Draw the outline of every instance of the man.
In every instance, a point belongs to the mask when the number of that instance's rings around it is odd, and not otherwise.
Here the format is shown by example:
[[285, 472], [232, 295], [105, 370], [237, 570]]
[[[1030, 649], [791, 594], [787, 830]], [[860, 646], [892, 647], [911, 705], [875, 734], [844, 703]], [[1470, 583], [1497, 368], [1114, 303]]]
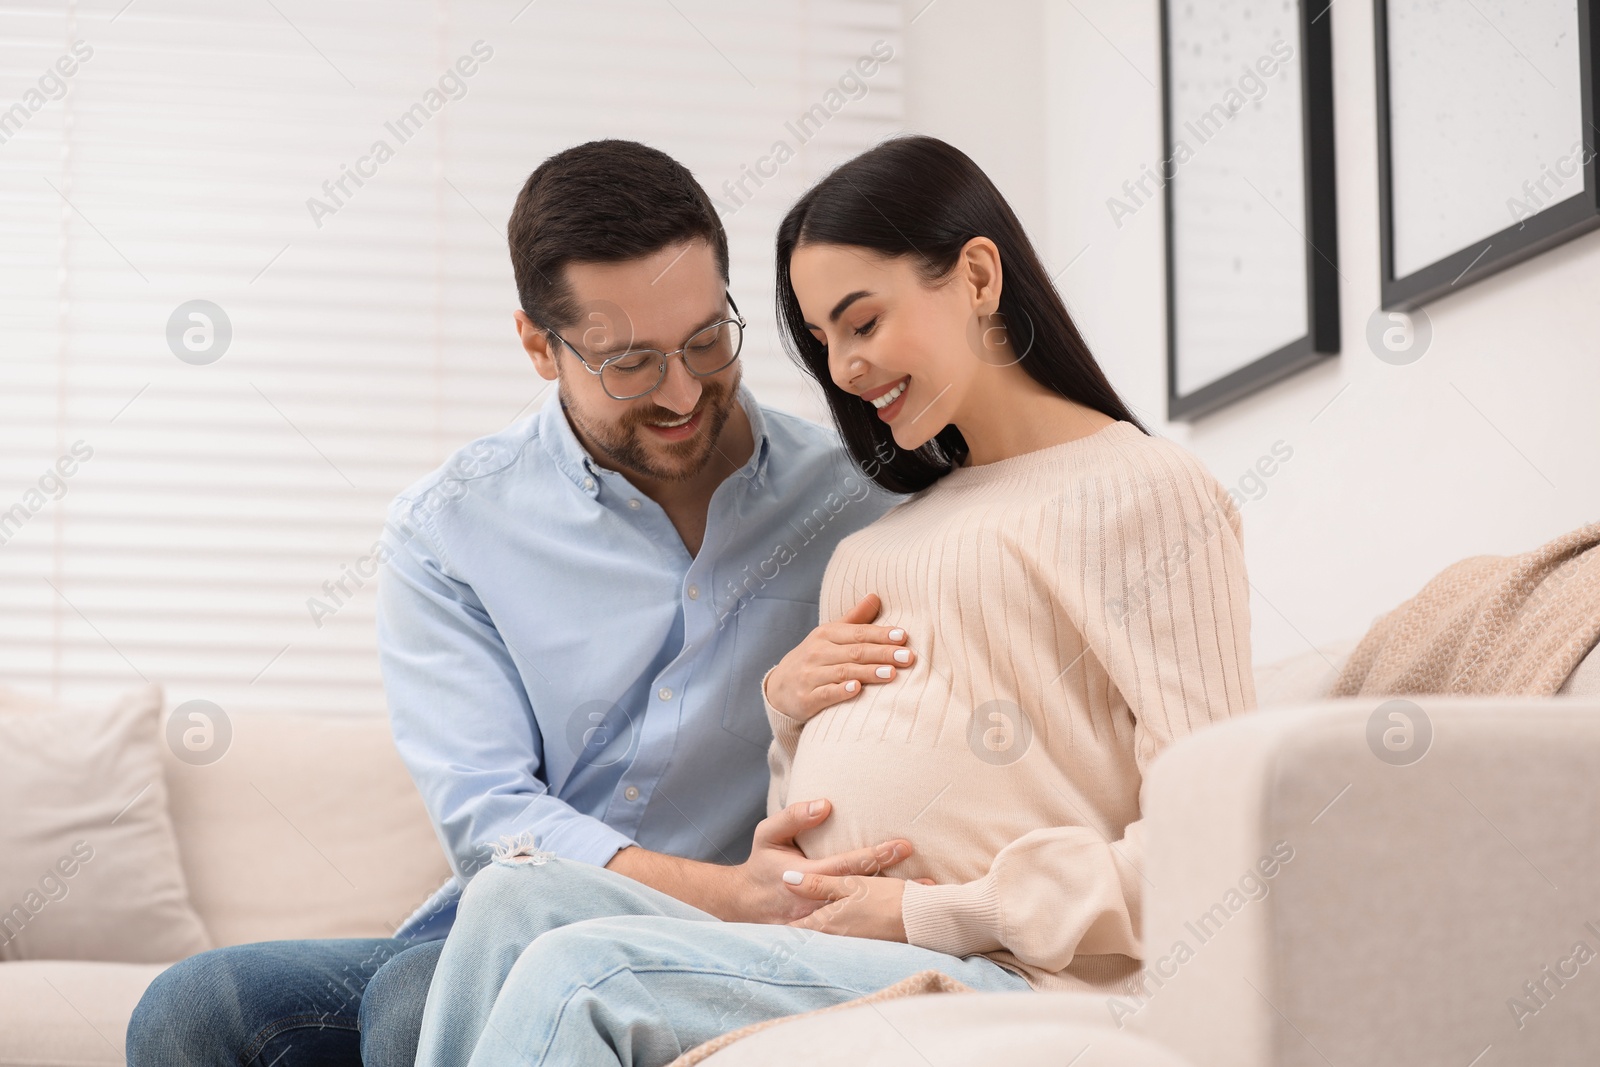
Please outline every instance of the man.
[[519, 339], [541, 377], [558, 382], [558, 402], [468, 447], [399, 497], [390, 511], [388, 557], [380, 584], [379, 643], [394, 736], [450, 857], [454, 877], [390, 939], [324, 940], [241, 946], [198, 955], [166, 971], [147, 991], [128, 1028], [131, 1065], [221, 1063], [278, 1067], [335, 1062], [381, 1067], [412, 1064], [427, 986], [463, 886], [499, 844], [530, 840], [565, 858], [607, 867], [728, 920], [785, 923], [812, 910], [782, 888], [783, 870], [870, 874], [910, 854], [906, 841], [807, 861], [792, 838], [828, 817], [827, 804], [799, 805], [764, 822], [769, 734], [759, 692], [760, 676], [815, 626], [821, 574], [837, 542], [894, 504], [851, 465], [831, 431], [758, 405], [739, 381], [743, 323], [729, 291], [727, 239], [710, 200], [686, 169], [661, 152], [630, 141], [596, 141], [552, 156], [531, 175], [516, 202], [508, 232], [521, 309], [514, 314]]

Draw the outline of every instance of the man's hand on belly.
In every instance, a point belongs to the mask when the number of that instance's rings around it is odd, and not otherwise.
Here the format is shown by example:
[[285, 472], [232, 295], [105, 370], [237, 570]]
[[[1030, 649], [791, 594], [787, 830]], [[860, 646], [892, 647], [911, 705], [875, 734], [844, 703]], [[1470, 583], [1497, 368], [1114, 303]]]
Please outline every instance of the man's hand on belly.
[[728, 921], [785, 924], [802, 919], [829, 902], [796, 894], [784, 880], [785, 871], [834, 877], [875, 875], [912, 855], [911, 842], [897, 838], [878, 845], [813, 860], [807, 858], [794, 841], [797, 835], [824, 822], [832, 811], [827, 800], [794, 803], [757, 825], [749, 858], [737, 866], [710, 864], [652, 852], [633, 845], [616, 853], [606, 867]]
[[735, 893], [745, 917], [737, 921], [788, 923], [810, 914], [826, 902], [809, 900], [790, 891], [784, 880], [785, 871], [798, 870], [810, 874], [835, 876], [875, 874], [908, 858], [913, 850], [910, 841], [898, 839], [816, 860], [807, 859], [794, 840], [799, 834], [823, 823], [831, 814], [831, 803], [825, 800], [794, 803], [759, 823], [755, 831], [751, 854], [745, 863], [729, 869], [737, 878]]

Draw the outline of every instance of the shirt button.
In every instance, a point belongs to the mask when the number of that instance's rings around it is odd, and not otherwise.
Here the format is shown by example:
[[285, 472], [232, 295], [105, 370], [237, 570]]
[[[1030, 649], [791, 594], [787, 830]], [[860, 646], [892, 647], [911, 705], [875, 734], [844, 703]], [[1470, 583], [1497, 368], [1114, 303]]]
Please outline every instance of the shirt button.
[[662, 687], [658, 692], [658, 696], [661, 700], [666, 701], [671, 699], [673, 695], [672, 690], [667, 687]]
[[638, 787], [630, 786], [625, 789], [624, 794], [625, 798], [629, 801], [635, 801], [639, 798], [640, 792]]
[[699, 593], [698, 586], [691, 584], [687, 589], [687, 595], [692, 600], [697, 600]]
[[627, 502], [630, 509], [637, 510], [641, 508], [641, 502], [637, 499], [631, 499]]
[[583, 483], [585, 489], [589, 490], [593, 490], [596, 484], [593, 478], [586, 477]]

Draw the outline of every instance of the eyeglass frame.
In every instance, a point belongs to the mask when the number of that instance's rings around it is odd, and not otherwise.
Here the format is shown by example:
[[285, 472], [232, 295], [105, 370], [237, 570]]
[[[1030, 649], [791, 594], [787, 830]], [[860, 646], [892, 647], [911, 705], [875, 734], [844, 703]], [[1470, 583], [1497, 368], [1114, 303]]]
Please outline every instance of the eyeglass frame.
[[[597, 367], [590, 365], [581, 353], [556, 330], [541, 323], [537, 324], [568, 349], [585, 369], [600, 379], [601, 386], [611, 398], [619, 401], [636, 399], [649, 395], [658, 389], [665, 381], [668, 361], [674, 356], [678, 356], [687, 372], [698, 378], [705, 378], [720, 373], [736, 362], [742, 352], [743, 335], [747, 325], [729, 291], [724, 294], [734, 314], [732, 318], [719, 319], [694, 331], [682, 346], [669, 352], [647, 347], [630, 348], [605, 359]], [[688, 341], [702, 333], [729, 323], [737, 324], [741, 329], [739, 346], [727, 363], [713, 371], [702, 374], [695, 371], [688, 365], [686, 355]], [[641, 353], [654, 353], [660, 356], [658, 381], [645, 392], [626, 397], [617, 397], [606, 388], [603, 377], [604, 370], [611, 364]]]

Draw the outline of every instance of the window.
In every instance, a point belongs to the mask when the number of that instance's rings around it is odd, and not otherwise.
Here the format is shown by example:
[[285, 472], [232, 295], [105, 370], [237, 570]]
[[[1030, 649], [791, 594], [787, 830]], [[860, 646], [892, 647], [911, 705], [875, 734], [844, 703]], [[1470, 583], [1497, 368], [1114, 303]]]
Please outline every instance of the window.
[[88, 703], [148, 680], [166, 685], [169, 704], [202, 697], [227, 708], [376, 714], [384, 708], [375, 648], [370, 552], [391, 497], [464, 443], [528, 414], [550, 397], [513, 339], [514, 291], [502, 227], [526, 174], [552, 151], [599, 136], [637, 137], [681, 158], [722, 206], [732, 248], [732, 290], [749, 320], [745, 380], [764, 401], [821, 419], [824, 409], [782, 352], [773, 321], [771, 243], [778, 219], [799, 192], [833, 165], [899, 129], [901, 118], [898, 2], [810, 3], [799, 0], [610, 0], [606, 3], [284, 0], [225, 6], [172, 0], [105, 0], [0, 11], [0, 644], [0, 684]]

